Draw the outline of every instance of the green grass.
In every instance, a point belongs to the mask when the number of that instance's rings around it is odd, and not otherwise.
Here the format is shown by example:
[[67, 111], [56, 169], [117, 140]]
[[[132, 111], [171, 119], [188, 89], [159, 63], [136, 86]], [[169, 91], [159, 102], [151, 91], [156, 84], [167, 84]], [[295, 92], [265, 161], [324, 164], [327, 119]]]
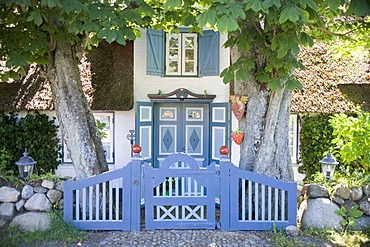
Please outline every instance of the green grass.
[[50, 214], [52, 221], [51, 226], [48, 230], [44, 231], [37, 230], [33, 232], [21, 232], [18, 228], [12, 227], [8, 227], [1, 230], [0, 235], [1, 246], [15, 247], [20, 245], [25, 246], [41, 246], [46, 243], [58, 243], [58, 245], [62, 245], [66, 246], [70, 244], [77, 243], [81, 241], [86, 238], [87, 232], [78, 230], [69, 224], [65, 223], [62, 218], [62, 211], [51, 211]]
[[271, 239], [275, 246], [280, 247], [308, 247], [325, 246], [348, 247], [361, 247], [370, 246], [370, 229], [366, 231], [343, 231], [339, 232], [328, 230], [308, 229], [302, 231], [299, 236], [295, 237], [291, 237], [286, 235], [284, 230], [276, 230], [269, 233]]
[[331, 231], [327, 231], [327, 237], [335, 246], [358, 247], [366, 246], [370, 246], [370, 229], [366, 231], [347, 231], [339, 232]]

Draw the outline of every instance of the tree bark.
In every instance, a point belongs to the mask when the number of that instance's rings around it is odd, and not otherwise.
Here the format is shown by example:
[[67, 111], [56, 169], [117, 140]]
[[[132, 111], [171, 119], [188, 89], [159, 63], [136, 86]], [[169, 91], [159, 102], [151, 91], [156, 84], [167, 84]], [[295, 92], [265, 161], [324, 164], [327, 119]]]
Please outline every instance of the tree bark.
[[75, 169], [77, 179], [82, 179], [108, 170], [108, 166], [106, 161], [102, 144], [99, 132], [96, 126], [95, 120], [88, 103], [83, 92], [78, 69], [79, 60], [76, 55], [78, 51], [74, 48], [76, 47], [67, 42], [57, 42], [53, 51], [49, 52], [48, 78], [50, 82], [53, 95], [54, 104], [59, 123], [63, 136], [65, 142], [71, 154], [71, 158]]
[[[246, 116], [242, 118], [239, 123], [239, 127], [244, 133], [244, 139], [240, 148], [240, 168], [259, 173], [270, 177], [287, 181], [294, 181], [293, 171], [291, 161], [288, 144], [290, 104], [292, 92], [283, 88], [272, 91], [268, 88], [266, 84], [257, 82], [254, 71], [251, 71], [249, 81], [234, 80], [234, 91], [235, 95], [244, 95], [248, 97], [248, 102], [246, 108]], [[237, 46], [231, 47], [231, 62], [234, 63], [242, 56], [249, 56], [254, 60], [256, 66], [264, 66], [264, 58], [259, 52], [257, 43], [252, 51], [248, 53], [239, 52]]]

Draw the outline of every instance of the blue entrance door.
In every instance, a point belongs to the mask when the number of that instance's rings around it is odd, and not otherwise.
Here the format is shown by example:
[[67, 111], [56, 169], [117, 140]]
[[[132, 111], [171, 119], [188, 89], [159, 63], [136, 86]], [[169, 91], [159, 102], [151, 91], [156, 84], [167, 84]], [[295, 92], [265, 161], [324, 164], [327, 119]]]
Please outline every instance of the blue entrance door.
[[189, 154], [197, 161], [198, 165], [204, 167], [208, 165], [209, 149], [209, 104], [174, 103], [159, 103], [155, 105], [154, 112], [154, 141], [153, 145], [154, 151], [154, 155], [153, 159], [154, 167], [159, 167], [165, 158], [170, 154], [183, 152]]
[[149, 160], [153, 167], [159, 167], [164, 158], [173, 153], [177, 153], [182, 152], [187, 153], [196, 159], [197, 163], [201, 166], [207, 166], [211, 163], [218, 160], [220, 156], [219, 149], [222, 145], [229, 145], [230, 137], [228, 125], [229, 121], [228, 115], [229, 111], [229, 107], [228, 103], [216, 103], [202, 102], [192, 103], [175, 101], [169, 102], [136, 102], [136, 128], [135, 132], [136, 138], [135, 142], [142, 147], [141, 155]]

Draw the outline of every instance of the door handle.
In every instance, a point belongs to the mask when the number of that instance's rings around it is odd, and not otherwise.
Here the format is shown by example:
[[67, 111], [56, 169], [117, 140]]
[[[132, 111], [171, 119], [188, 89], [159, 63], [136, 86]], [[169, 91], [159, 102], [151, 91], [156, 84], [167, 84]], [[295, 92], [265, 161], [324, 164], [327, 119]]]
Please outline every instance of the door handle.
[[185, 147], [183, 149], [184, 153], [188, 153], [186, 152], [190, 149]]

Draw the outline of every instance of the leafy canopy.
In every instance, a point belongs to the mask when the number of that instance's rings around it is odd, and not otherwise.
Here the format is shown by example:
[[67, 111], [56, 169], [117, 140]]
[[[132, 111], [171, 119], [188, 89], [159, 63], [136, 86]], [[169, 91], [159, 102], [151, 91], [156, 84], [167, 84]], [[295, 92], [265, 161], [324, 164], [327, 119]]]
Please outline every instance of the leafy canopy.
[[126, 40], [131, 40], [140, 35], [138, 27], [149, 27], [177, 32], [179, 26], [192, 26], [189, 32], [199, 32], [205, 26], [228, 34], [228, 39], [225, 43], [224, 47], [236, 47], [243, 55], [237, 61], [221, 73], [225, 84], [235, 79], [245, 81], [255, 79], [262, 83], [267, 83], [271, 91], [283, 87], [287, 89], [301, 88], [301, 83], [294, 79], [293, 68], [304, 68], [297, 58], [300, 45], [313, 45], [314, 40], [334, 41], [343, 53], [355, 52], [364, 55], [370, 46], [367, 35], [370, 27], [370, 8], [367, 0], [337, 0], [333, 1], [313, 0], [164, 0], [139, 0], [127, 1], [105, 0], [96, 1], [70, 0], [1, 0], [0, 5], [0, 44], [1, 60], [6, 61], [6, 65], [10, 70], [2, 71], [0, 80], [5, 81], [10, 77], [15, 78], [25, 74], [25, 66], [32, 62], [47, 64], [47, 56], [53, 49], [55, 42], [61, 41], [90, 46], [104, 38], [107, 42], [117, 42], [124, 45]]
[[313, 45], [315, 39], [330, 41], [340, 38], [352, 41], [352, 49], [354, 43], [362, 50], [366, 50], [370, 44], [366, 36], [369, 29], [369, 16], [370, 10], [369, 3], [364, 0], [354, 0], [350, 1], [342, 0], [329, 1], [311, 0], [245, 0], [241, 1], [231, 0], [175, 0], [171, 1], [157, 0], [149, 0], [148, 3], [161, 13], [161, 18], [156, 24], [160, 26], [166, 23], [166, 29], [170, 31], [176, 31], [179, 25], [191, 25], [195, 27], [190, 31], [199, 30], [205, 26], [228, 34], [228, 39], [225, 43], [224, 47], [236, 47], [243, 55], [237, 61], [221, 73], [225, 83], [235, 80], [249, 81], [252, 74], [258, 82], [269, 84], [269, 89], [273, 90], [283, 87], [287, 89], [301, 88], [301, 84], [294, 77], [292, 70], [296, 68], [304, 68], [297, 58], [301, 45]]
[[43, 65], [48, 64], [48, 56], [55, 46], [55, 42], [69, 42], [73, 45], [80, 44], [84, 49], [85, 45], [96, 45], [98, 41], [104, 39], [109, 43], [114, 42], [124, 45], [127, 40], [133, 40], [140, 35], [137, 27], [147, 27], [152, 21], [153, 10], [142, 0], [127, 1], [101, 0], [97, 1], [89, 0], [2, 0], [0, 3], [0, 60], [6, 61], [7, 70], [1, 72], [0, 81], [6, 81], [10, 78], [18, 79], [20, 75], [25, 75], [27, 64], [34, 62]]

